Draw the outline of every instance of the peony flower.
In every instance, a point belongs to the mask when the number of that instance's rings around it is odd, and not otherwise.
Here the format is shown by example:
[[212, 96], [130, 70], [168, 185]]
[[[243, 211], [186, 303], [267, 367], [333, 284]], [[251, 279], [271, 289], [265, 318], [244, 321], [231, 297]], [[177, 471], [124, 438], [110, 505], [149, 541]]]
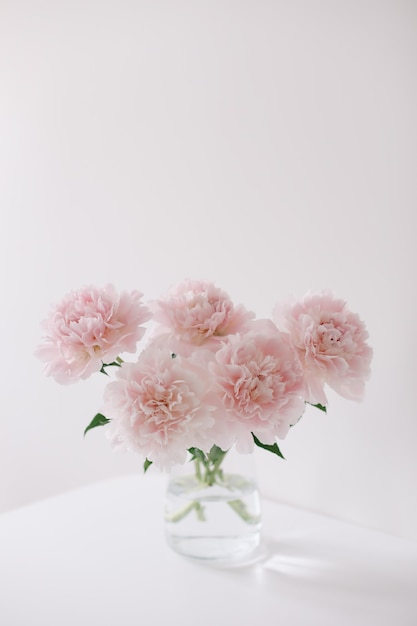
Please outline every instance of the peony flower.
[[135, 352], [138, 341], [144, 336], [145, 329], [140, 325], [152, 318], [149, 309], [141, 303], [142, 294], [137, 291], [117, 293], [111, 284], [102, 290], [91, 286], [68, 293], [61, 302], [52, 309], [49, 316], [42, 324], [45, 331], [44, 343], [36, 350], [37, 357], [46, 364], [45, 373], [52, 376], [58, 383], [65, 384], [88, 378], [91, 374], [101, 369], [103, 363], [111, 363], [123, 352]]
[[368, 332], [357, 314], [350, 312], [344, 300], [336, 299], [331, 292], [320, 292], [318, 293], [308, 293], [303, 300], [283, 307], [275, 307], [274, 318], [278, 324], [282, 321], [283, 327], [289, 332], [293, 344], [298, 354], [304, 371], [305, 385], [305, 400], [312, 404], [327, 405], [327, 398], [324, 389], [326, 383], [339, 394], [346, 398], [359, 401], [363, 397], [365, 382], [369, 377], [373, 351], [366, 342], [368, 338]]
[[141, 354], [136, 363], [125, 363], [116, 372], [117, 380], [108, 384], [105, 391], [105, 414], [111, 421], [108, 430], [109, 437], [115, 445], [124, 449], [137, 452], [163, 470], [169, 470], [173, 465], [185, 463], [187, 455], [187, 449], [193, 446], [208, 450], [212, 444], [210, 433], [214, 423], [215, 404], [211, 404], [210, 383], [207, 371], [201, 368], [194, 360], [178, 356], [173, 358], [170, 351], [151, 344]]
[[253, 448], [253, 434], [265, 444], [274, 444], [276, 438], [284, 438], [292, 424], [298, 421], [305, 407], [302, 395], [303, 385], [302, 370], [296, 354], [290, 343], [288, 335], [279, 331], [271, 320], [259, 320], [251, 324], [251, 330], [244, 334], [238, 334], [229, 337], [215, 355], [215, 359], [210, 365], [211, 374], [216, 378], [217, 390], [225, 407], [231, 437], [235, 437], [237, 450], [249, 453]]
[[229, 296], [210, 282], [186, 280], [171, 290], [166, 297], [154, 303], [154, 319], [161, 324], [159, 332], [168, 334], [172, 339], [174, 351], [190, 353], [192, 348], [204, 345], [212, 349], [219, 347], [220, 340], [227, 335], [241, 332], [249, 321], [254, 317], [254, 313], [249, 312], [242, 306], [235, 307]]

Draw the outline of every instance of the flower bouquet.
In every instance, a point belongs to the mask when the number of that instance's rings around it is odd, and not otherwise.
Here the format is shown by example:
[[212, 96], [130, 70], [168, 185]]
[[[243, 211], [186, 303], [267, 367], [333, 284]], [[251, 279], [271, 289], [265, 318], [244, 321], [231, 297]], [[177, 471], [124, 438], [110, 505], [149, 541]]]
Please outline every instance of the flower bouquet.
[[[172, 492], [178, 496], [180, 488], [189, 496], [185, 505], [168, 507], [166, 519], [171, 526], [192, 516], [200, 522], [206, 520], [205, 506], [219, 490], [226, 490], [228, 507], [242, 521], [259, 529], [259, 505], [245, 498], [247, 484], [224, 472], [225, 461], [233, 449], [242, 457], [252, 452], [256, 446], [282, 457], [278, 443], [300, 419], [308, 403], [325, 412], [327, 407], [326, 385], [347, 399], [361, 400], [370, 371], [372, 355], [365, 326], [357, 314], [351, 312], [344, 301], [329, 292], [309, 293], [301, 300], [276, 305], [270, 319], [260, 319], [241, 305], [235, 305], [226, 293], [210, 282], [187, 280], [173, 288], [161, 299], [143, 304], [143, 294], [137, 291], [118, 293], [111, 284], [102, 289], [91, 286], [69, 293], [51, 312], [43, 324], [45, 338], [35, 354], [45, 363], [45, 372], [61, 384], [73, 383], [97, 372], [115, 375], [105, 388], [102, 406], [84, 431], [103, 425], [113, 446], [139, 453], [145, 472], [152, 464], [168, 473], [190, 461], [194, 471], [192, 480], [178, 479]], [[144, 345], [135, 360], [127, 363], [121, 355], [136, 352], [141, 341]], [[196, 489], [201, 497], [190, 495]]]

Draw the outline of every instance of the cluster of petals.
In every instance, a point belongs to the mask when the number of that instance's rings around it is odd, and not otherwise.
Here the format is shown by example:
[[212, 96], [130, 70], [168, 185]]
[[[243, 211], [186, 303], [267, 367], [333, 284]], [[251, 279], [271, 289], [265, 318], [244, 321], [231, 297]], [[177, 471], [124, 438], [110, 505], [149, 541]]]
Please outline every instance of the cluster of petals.
[[207, 373], [194, 359], [180, 356], [173, 357], [171, 351], [156, 344], [150, 344], [140, 355], [136, 363], [126, 363], [116, 372], [117, 379], [106, 386], [104, 410], [107, 417], [112, 420], [108, 428], [108, 436], [114, 445], [125, 450], [137, 452], [163, 470], [169, 470], [173, 465], [185, 463], [188, 448], [193, 446], [208, 450], [214, 442], [212, 438], [215, 421], [216, 405], [215, 398], [211, 391]]
[[159, 332], [167, 334], [176, 351], [189, 354], [195, 347], [204, 346], [213, 350], [217, 349], [222, 338], [228, 335], [243, 331], [249, 320], [254, 319], [254, 313], [248, 311], [241, 305], [235, 306], [228, 294], [210, 282], [202, 281], [186, 280], [170, 290], [165, 297], [155, 302], [153, 308], [154, 320], [160, 324]]
[[231, 335], [216, 353], [214, 361], [209, 366], [216, 383], [217, 392], [225, 409], [225, 419], [228, 425], [230, 437], [236, 444], [236, 449], [242, 452], [250, 452], [253, 448], [253, 434], [264, 443], [273, 444], [277, 438], [284, 438], [290, 426], [298, 421], [304, 410], [302, 370], [296, 353], [291, 344], [287, 334], [279, 331], [271, 320], [258, 320], [253, 322], [250, 330], [244, 334]]
[[301, 301], [290, 303], [284, 306], [276, 307], [273, 319], [288, 332], [302, 364], [305, 383], [305, 399], [308, 403], [327, 405], [327, 399], [324, 389], [326, 384], [343, 397], [358, 401], [362, 399], [366, 382], [370, 375], [370, 366], [373, 352], [367, 342], [368, 333], [362, 320], [348, 309], [345, 301], [337, 298], [330, 292], [325, 291], [316, 293], [309, 292]]
[[142, 325], [151, 318], [150, 310], [141, 302], [143, 294], [138, 291], [118, 293], [111, 284], [101, 289], [91, 286], [70, 292], [51, 311], [48, 318], [42, 324], [44, 332], [43, 343], [35, 352], [39, 359], [45, 363], [45, 374], [52, 376], [58, 383], [65, 384], [88, 378], [91, 374], [101, 369], [103, 363], [113, 362], [122, 352], [135, 352], [139, 341], [145, 333], [145, 329]]

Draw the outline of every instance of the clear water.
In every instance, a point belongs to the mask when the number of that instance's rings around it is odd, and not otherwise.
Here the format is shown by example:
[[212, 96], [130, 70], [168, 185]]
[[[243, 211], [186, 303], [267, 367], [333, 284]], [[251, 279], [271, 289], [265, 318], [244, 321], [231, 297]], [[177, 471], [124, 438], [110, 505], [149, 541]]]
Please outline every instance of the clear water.
[[193, 476], [183, 476], [172, 479], [167, 489], [165, 507], [165, 532], [168, 543], [176, 551], [186, 556], [202, 559], [218, 560], [239, 558], [247, 555], [259, 545], [261, 524], [260, 498], [256, 484], [236, 474], [225, 475], [224, 484], [207, 487], [198, 484]]

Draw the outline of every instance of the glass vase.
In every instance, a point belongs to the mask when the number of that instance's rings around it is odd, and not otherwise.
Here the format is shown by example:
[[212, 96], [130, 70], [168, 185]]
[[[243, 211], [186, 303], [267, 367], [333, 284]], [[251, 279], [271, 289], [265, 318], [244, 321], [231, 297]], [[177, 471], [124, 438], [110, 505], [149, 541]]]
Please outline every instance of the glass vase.
[[260, 542], [261, 516], [260, 498], [255, 473], [253, 454], [241, 455], [232, 450], [224, 452], [215, 445], [208, 454], [192, 449], [192, 457], [190, 461], [174, 470], [169, 477], [165, 500], [165, 533], [168, 544], [174, 551], [188, 557], [213, 561], [238, 560], [246, 557], [256, 549]]

